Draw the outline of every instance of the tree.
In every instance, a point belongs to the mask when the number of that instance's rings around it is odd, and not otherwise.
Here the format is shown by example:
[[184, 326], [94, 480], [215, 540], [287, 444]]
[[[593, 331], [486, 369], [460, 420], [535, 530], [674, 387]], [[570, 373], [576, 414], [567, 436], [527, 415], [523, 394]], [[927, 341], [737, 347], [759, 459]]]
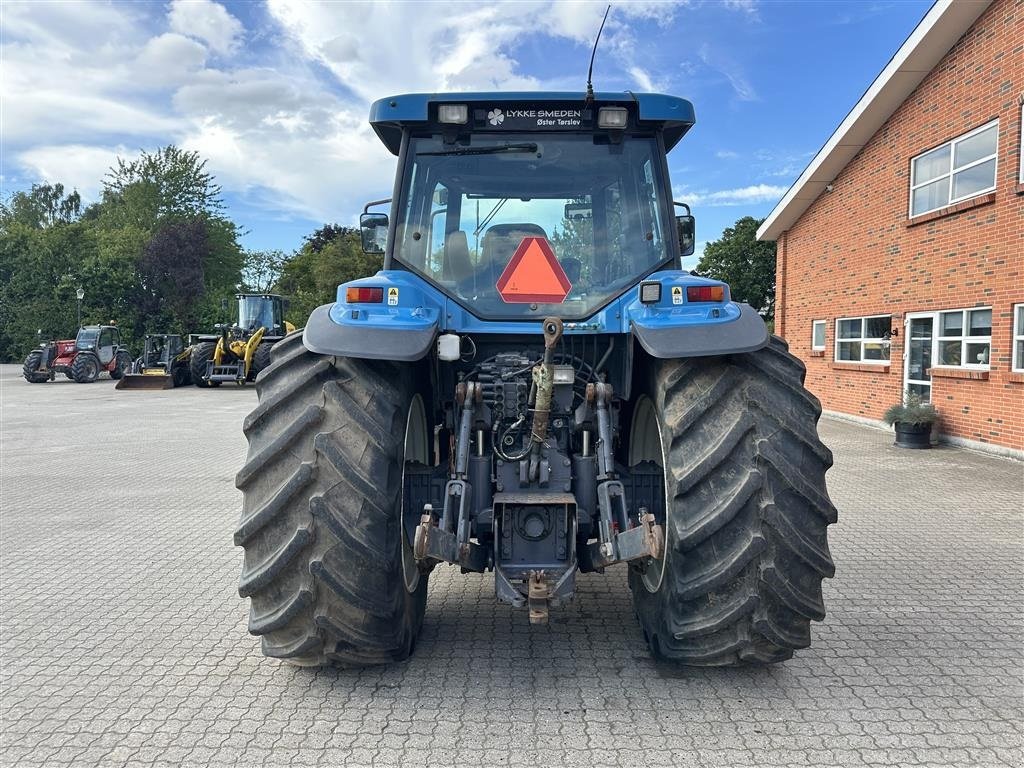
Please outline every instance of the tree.
[[0, 215], [6, 224], [15, 223], [38, 229], [69, 223], [76, 220], [81, 214], [81, 199], [77, 190], [65, 195], [63, 184], [34, 184], [28, 192], [21, 191], [13, 193], [7, 203], [0, 205]]
[[246, 291], [261, 293], [271, 291], [280, 276], [283, 267], [290, 258], [281, 250], [255, 250], [257, 251], [245, 251], [242, 271], [243, 285]]
[[104, 180], [103, 202], [107, 212], [121, 223], [129, 223], [153, 228], [160, 219], [167, 218], [219, 217], [224, 209], [220, 187], [205, 169], [206, 161], [201, 160], [197, 152], [183, 151], [172, 144], [151, 154], [143, 150], [135, 160], [119, 158]]
[[[317, 306], [333, 301], [338, 284], [374, 274], [382, 268], [382, 256], [378, 254], [367, 254], [362, 251], [360, 234], [358, 229], [327, 225], [305, 239], [307, 243], [282, 266], [280, 277], [277, 282], [277, 291], [291, 298], [290, 319], [300, 325]], [[318, 251], [313, 247], [318, 235], [326, 230], [334, 235], [321, 243]]]
[[317, 252], [322, 251], [324, 247], [339, 237], [344, 237], [353, 230], [350, 228], [342, 227], [336, 224], [326, 224], [309, 235], [302, 238], [312, 251]]
[[169, 313], [174, 326], [188, 328], [194, 320], [193, 304], [203, 295], [205, 287], [204, 263], [207, 261], [210, 247], [205, 220], [199, 218], [189, 220], [171, 221], [150, 238], [144, 247], [139, 264], [139, 308], [144, 316], [149, 317]]
[[238, 243], [239, 228], [224, 215], [219, 187], [198, 154], [169, 146], [152, 153], [143, 151], [134, 159], [119, 159], [104, 181], [103, 199], [83, 209], [78, 192], [66, 193], [62, 183], [45, 183], [13, 194], [0, 203], [0, 361], [21, 360], [34, 344], [37, 328], [48, 338], [74, 336], [77, 316], [76, 288], [85, 288], [81, 319], [89, 324], [117, 319], [128, 346], [137, 345], [142, 333], [211, 330], [213, 323], [226, 319], [219, 307], [222, 299], [231, 299], [242, 282], [243, 253]]
[[708, 243], [697, 267], [698, 272], [705, 276], [724, 281], [729, 284], [733, 300], [747, 303], [756, 310], [768, 321], [773, 320], [775, 296], [776, 247], [774, 242], [757, 241], [756, 231], [763, 221], [747, 216], [738, 220], [733, 227], [726, 228], [721, 239]]

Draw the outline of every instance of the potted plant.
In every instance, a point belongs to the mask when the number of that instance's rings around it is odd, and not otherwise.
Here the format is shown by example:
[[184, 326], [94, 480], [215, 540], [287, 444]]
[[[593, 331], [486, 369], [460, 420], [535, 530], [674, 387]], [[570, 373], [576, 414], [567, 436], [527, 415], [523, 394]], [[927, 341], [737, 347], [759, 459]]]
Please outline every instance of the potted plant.
[[895, 404], [886, 411], [883, 417], [885, 422], [895, 427], [895, 445], [899, 447], [918, 449], [931, 448], [931, 433], [933, 424], [939, 420], [939, 414], [932, 404], [923, 400], [917, 393], [907, 392], [902, 403]]

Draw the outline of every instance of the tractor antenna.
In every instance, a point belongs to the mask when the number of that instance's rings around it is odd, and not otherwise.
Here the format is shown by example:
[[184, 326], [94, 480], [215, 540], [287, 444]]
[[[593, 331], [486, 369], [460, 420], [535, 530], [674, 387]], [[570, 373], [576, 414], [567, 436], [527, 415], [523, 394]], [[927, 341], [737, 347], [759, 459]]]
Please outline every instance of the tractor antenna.
[[588, 71], [586, 97], [585, 101], [589, 103], [594, 100], [594, 92], [592, 82], [592, 74], [594, 62], [599, 41], [610, 11], [612, 5], [608, 4], [603, 19], [597, 34], [593, 48]]

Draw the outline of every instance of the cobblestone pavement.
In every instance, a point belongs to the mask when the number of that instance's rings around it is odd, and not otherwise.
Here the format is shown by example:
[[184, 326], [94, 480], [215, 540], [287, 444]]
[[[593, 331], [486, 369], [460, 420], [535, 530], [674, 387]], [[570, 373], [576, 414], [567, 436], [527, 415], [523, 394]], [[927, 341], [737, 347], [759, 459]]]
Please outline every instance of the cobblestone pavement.
[[115, 392], [111, 383], [27, 385], [12, 365], [0, 368], [2, 406], [2, 516], [0, 520], [0, 694], [0, 762], [14, 766], [166, 765], [555, 766], [1024, 765], [1021, 730], [1024, 713], [1022, 578], [1024, 466], [960, 450], [898, 451], [882, 431], [826, 420], [820, 430], [837, 457], [828, 482], [841, 519], [830, 531], [838, 577], [826, 584], [827, 620], [814, 630], [814, 646], [783, 665], [757, 670], [691, 670], [654, 664], [643, 646], [622, 572], [581, 577], [579, 597], [542, 629], [529, 626], [525, 613], [495, 603], [492, 578], [435, 570], [421, 642], [411, 662], [359, 671], [296, 669], [262, 657], [246, 628], [246, 605], [235, 592], [241, 557], [230, 538], [241, 501], [232, 480], [245, 455], [240, 419], [255, 403], [253, 390]]

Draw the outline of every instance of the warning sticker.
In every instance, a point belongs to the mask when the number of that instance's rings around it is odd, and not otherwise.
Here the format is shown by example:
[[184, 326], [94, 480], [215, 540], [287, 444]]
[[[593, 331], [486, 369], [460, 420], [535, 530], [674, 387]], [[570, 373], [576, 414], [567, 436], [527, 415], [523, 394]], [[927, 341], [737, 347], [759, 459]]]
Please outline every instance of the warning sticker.
[[683, 290], [681, 286], [673, 286], [671, 291], [672, 297], [672, 302], [675, 306], [683, 303]]
[[524, 237], [496, 283], [499, 294], [506, 303], [562, 303], [572, 287], [570, 282], [546, 238], [542, 237]]
[[390, 306], [397, 306], [399, 297], [399, 289], [396, 287], [388, 287], [388, 293], [387, 304]]

